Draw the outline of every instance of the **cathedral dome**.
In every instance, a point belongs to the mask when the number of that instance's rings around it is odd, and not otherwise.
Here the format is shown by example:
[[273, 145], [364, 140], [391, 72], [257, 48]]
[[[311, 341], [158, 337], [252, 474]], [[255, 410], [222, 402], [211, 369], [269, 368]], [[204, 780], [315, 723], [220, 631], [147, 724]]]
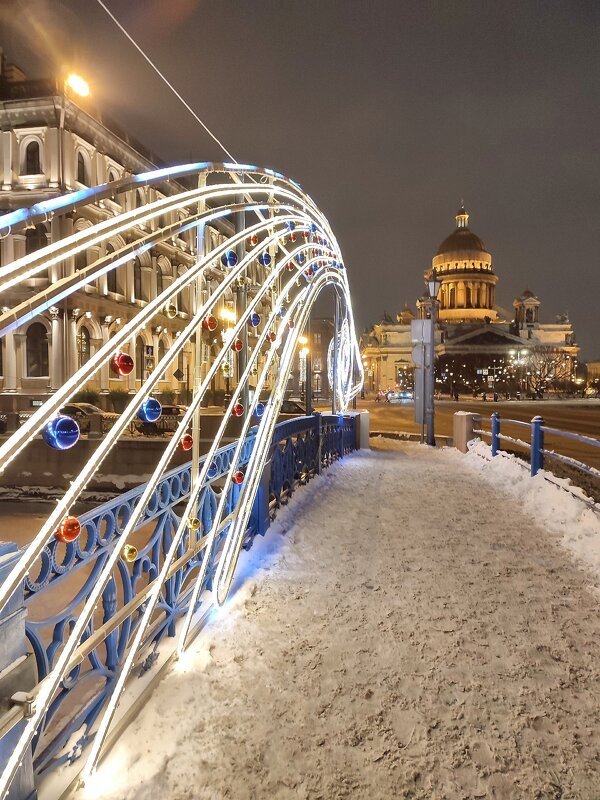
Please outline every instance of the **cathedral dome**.
[[464, 252], [478, 252], [487, 253], [483, 241], [468, 228], [468, 221], [469, 217], [468, 213], [462, 205], [456, 215], [457, 228], [440, 244], [435, 256]]

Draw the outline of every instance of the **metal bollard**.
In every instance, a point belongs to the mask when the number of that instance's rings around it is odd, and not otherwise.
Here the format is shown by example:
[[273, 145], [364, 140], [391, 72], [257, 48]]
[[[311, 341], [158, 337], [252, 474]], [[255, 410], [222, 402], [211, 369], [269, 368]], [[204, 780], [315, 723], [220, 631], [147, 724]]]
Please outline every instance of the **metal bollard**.
[[491, 416], [491, 452], [493, 457], [497, 455], [497, 454], [500, 449], [500, 414], [497, 412], [493, 412]]
[[543, 455], [544, 443], [544, 434], [543, 429], [544, 421], [541, 416], [535, 416], [531, 422], [531, 476], [535, 476], [541, 468], [543, 470], [544, 459]]

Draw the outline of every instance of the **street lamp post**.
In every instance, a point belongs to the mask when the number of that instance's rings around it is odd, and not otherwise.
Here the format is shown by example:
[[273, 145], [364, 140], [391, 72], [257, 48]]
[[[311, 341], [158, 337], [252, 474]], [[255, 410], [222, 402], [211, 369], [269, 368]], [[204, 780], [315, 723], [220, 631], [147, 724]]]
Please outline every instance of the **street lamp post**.
[[434, 415], [435, 417], [434, 404], [435, 378], [435, 330], [437, 310], [437, 296], [442, 282], [437, 278], [435, 268], [431, 273], [430, 277], [427, 282], [430, 298], [430, 312], [431, 326], [429, 350], [426, 415], [427, 429], [427, 444], [431, 446], [435, 446]]

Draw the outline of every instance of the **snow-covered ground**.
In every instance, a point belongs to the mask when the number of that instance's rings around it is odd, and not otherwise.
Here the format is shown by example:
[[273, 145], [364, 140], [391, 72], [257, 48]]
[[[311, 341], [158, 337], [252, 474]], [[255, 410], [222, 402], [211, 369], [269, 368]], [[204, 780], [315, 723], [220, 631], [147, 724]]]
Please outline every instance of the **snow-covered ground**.
[[[598, 798], [600, 794], [600, 695], [599, 518], [584, 504], [540, 479], [531, 480], [514, 458], [492, 460], [376, 438], [373, 450], [348, 457], [302, 489], [241, 564], [237, 591], [190, 648], [185, 661], [162, 681], [148, 704], [104, 762], [93, 785], [75, 795], [115, 800], [290, 798], [507, 798]], [[590, 569], [573, 559], [573, 553], [591, 563]]]

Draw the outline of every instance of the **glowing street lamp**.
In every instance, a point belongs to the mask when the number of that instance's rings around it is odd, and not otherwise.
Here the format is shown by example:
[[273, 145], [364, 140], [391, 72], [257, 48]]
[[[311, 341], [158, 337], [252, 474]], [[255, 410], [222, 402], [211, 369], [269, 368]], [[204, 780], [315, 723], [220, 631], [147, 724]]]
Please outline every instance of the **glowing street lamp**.
[[85, 79], [76, 73], [70, 73], [65, 80], [65, 88], [70, 90], [81, 97], [88, 97], [90, 94], [90, 89], [89, 85]]

